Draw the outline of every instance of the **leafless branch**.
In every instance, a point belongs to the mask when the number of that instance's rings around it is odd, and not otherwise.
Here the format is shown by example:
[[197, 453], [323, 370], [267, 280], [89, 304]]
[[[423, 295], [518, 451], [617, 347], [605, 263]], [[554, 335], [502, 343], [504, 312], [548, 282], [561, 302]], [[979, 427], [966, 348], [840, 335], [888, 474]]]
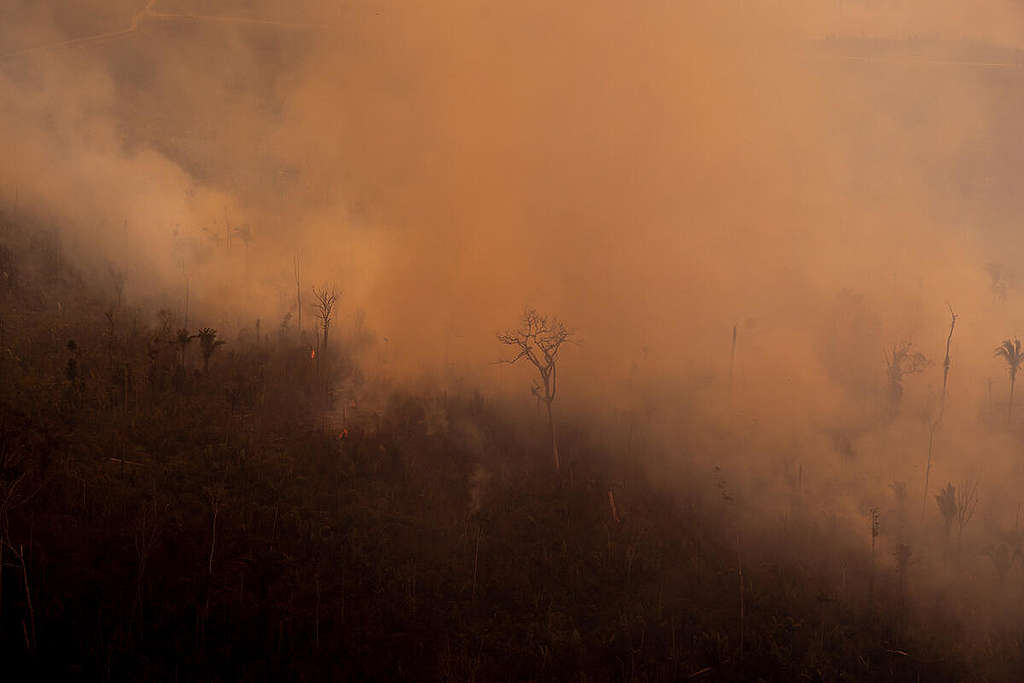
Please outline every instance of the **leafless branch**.
[[335, 288], [331, 286], [330, 290], [326, 285], [321, 290], [315, 286], [313, 287], [314, 299], [314, 307], [317, 313], [323, 334], [323, 348], [327, 346], [330, 325], [333, 319], [335, 306], [338, 298], [338, 294]]

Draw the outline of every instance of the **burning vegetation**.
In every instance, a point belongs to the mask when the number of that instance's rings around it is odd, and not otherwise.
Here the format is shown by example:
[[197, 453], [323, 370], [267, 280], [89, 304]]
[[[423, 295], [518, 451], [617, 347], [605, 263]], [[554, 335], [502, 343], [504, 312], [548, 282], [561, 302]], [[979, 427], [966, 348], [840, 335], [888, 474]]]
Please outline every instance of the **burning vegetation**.
[[662, 2], [370, 3], [44, 0], [16, 5], [0, 24], [0, 561], [0, 654], [10, 680], [1024, 681], [1023, 419], [1014, 385], [1022, 365], [1019, 215], [1021, 74], [1020, 8], [986, 0], [968, 13], [950, 3]]

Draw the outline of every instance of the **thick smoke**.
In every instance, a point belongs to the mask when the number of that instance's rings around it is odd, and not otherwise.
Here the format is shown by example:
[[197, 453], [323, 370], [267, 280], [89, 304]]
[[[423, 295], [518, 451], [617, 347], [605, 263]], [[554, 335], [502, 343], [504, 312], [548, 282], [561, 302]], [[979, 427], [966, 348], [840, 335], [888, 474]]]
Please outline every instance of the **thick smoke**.
[[[195, 317], [230, 331], [257, 317], [274, 322], [294, 308], [293, 258], [300, 258], [304, 286], [335, 282], [342, 292], [341, 326], [365, 317], [392, 372], [406, 378], [425, 373], [528, 398], [526, 374], [491, 363], [503, 353], [493, 336], [529, 305], [561, 316], [580, 336], [563, 358], [562, 404], [604, 415], [645, 414], [648, 433], [674, 455], [730, 456], [753, 471], [770, 466], [757, 453], [794, 449], [817, 477], [854, 452], [866, 463], [871, 479], [836, 502], [854, 517], [893, 478], [922, 484], [928, 426], [936, 417], [950, 307], [959, 315], [933, 483], [972, 473], [994, 483], [1012, 467], [1006, 444], [978, 426], [977, 413], [1005, 400], [1004, 371], [992, 357], [992, 348], [1024, 322], [985, 267], [1008, 283], [1021, 245], [1012, 232], [1020, 194], [1006, 181], [1023, 160], [1003, 147], [1023, 103], [1004, 93], [1019, 74], [1013, 40], [1022, 15], [1010, 2], [974, 4], [905, 2], [883, 10], [873, 4], [618, 2], [528, 2], [355, 3], [339, 9], [280, 3], [87, 3], [70, 17], [62, 4], [14, 3], [0, 35], [0, 118], [4, 155], [0, 183], [8, 212], [60, 226], [71, 253], [96, 272], [111, 264], [127, 272], [129, 296], [181, 309], [187, 279]], [[879, 428], [887, 393], [884, 354], [904, 340], [932, 361], [922, 374], [906, 377], [902, 417]], [[750, 436], [741, 453], [687, 429], [702, 422]], [[883, 44], [868, 56], [842, 38], [867, 34]], [[931, 36], [913, 55], [891, 41]]]

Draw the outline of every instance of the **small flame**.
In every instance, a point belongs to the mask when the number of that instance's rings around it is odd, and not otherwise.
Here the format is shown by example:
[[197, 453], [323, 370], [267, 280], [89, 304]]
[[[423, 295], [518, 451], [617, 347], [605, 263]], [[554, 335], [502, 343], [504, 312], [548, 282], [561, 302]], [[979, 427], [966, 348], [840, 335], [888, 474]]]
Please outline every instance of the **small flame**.
[[316, 355], [316, 353], [315, 349], [312, 349], [311, 352], [311, 359], [315, 359]]
[[347, 438], [349, 434], [348, 428], [344, 428], [339, 434], [338, 436], [339, 440], [343, 440]]

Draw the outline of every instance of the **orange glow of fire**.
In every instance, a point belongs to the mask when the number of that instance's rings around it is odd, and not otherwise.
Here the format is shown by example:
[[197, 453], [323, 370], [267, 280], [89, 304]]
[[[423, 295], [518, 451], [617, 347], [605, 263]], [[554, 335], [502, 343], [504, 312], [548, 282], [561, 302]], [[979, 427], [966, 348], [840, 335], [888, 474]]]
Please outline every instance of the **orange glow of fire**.
[[311, 359], [315, 359], [316, 355], [316, 352], [314, 348], [312, 351], [311, 349]]

